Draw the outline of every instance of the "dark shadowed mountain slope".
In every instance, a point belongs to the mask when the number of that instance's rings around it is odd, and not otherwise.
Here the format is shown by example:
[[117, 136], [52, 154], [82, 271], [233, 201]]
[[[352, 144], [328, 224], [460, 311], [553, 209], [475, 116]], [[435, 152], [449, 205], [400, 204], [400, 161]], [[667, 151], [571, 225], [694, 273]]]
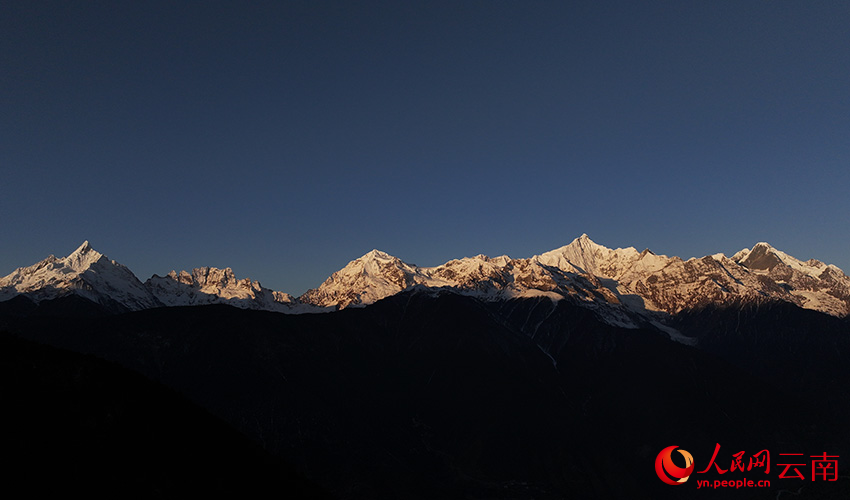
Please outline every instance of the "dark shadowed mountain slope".
[[[787, 333], [774, 336], [776, 361], [760, 366], [758, 352], [735, 353], [756, 332], [748, 325], [721, 348], [704, 350], [674, 342], [658, 330], [617, 328], [602, 322], [588, 309], [547, 298], [518, 299], [498, 303], [446, 292], [403, 292], [364, 308], [353, 308], [329, 314], [288, 315], [218, 306], [155, 309], [120, 315], [64, 320], [54, 317], [6, 318], [11, 328], [21, 335], [114, 360], [182, 392], [343, 498], [539, 498], [681, 498], [683, 493], [660, 482], [651, 467], [660, 449], [675, 444], [691, 451], [703, 466], [718, 441], [730, 452], [759, 449], [850, 452], [843, 422], [850, 418], [847, 404], [840, 397], [829, 404], [830, 418], [822, 420], [817, 413], [824, 402], [798, 387], [786, 387], [776, 373], [795, 356], [795, 321], [810, 322], [812, 318], [785, 317]], [[704, 498], [776, 498], [777, 491], [699, 491]], [[846, 345], [838, 331], [826, 336], [809, 338], [811, 355]], [[814, 373], [812, 383], [849, 383], [844, 366], [825, 367], [826, 379]], [[836, 485], [809, 485], [803, 498], [830, 498]], [[843, 328], [848, 323], [831, 317], [825, 328]]]
[[46, 346], [0, 333], [0, 391], [4, 405], [0, 417], [2, 465], [0, 491], [12, 498], [38, 498], [47, 495], [81, 495], [86, 498], [168, 498], [211, 497], [215, 495], [261, 497], [272, 494], [276, 498], [330, 498], [327, 494], [298, 475], [291, 466], [285, 465], [221, 421], [174, 392], [131, 371], [103, 360]]

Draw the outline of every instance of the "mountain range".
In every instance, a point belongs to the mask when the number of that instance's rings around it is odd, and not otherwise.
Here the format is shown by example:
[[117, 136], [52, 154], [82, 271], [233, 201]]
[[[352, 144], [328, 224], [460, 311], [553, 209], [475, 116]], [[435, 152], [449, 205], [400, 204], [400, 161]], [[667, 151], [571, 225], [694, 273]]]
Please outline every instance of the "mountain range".
[[[98, 477], [67, 472], [69, 463], [91, 472], [139, 452], [136, 487], [178, 498], [182, 492], [215, 490], [223, 473], [231, 484], [254, 481], [285, 491], [317, 491], [344, 500], [408, 499], [529, 500], [576, 498], [677, 500], [683, 498], [770, 500], [777, 498], [847, 499], [850, 491], [844, 471], [837, 482], [782, 479], [779, 453], [850, 455], [850, 403], [848, 278], [840, 269], [814, 260], [801, 261], [762, 242], [736, 253], [683, 260], [629, 248], [609, 249], [583, 235], [565, 246], [530, 258], [476, 256], [422, 268], [375, 250], [351, 262], [300, 298], [265, 288], [257, 281], [236, 278], [232, 270], [204, 267], [139, 281], [130, 270], [84, 244], [65, 259], [52, 256], [0, 279], [0, 336], [4, 348], [5, 391], [16, 395], [5, 415], [13, 453], [29, 458], [16, 484], [65, 478], [84, 492]], [[166, 398], [142, 398], [116, 369], [101, 370], [104, 360], [180, 395], [249, 438], [289, 472], [228, 469], [220, 473], [204, 464], [215, 461], [206, 444], [177, 439], [187, 426], [174, 420]], [[674, 444], [690, 451], [702, 471], [719, 443], [718, 463], [727, 469], [735, 452], [771, 451], [770, 488], [705, 490], [691, 495], [697, 479], [741, 479], [744, 472], [699, 474], [682, 487], [662, 484], [652, 467], [660, 450]], [[161, 438], [140, 449], [126, 444], [148, 418], [136, 415], [169, 415], [155, 423]], [[109, 457], [62, 451], [60, 443], [101, 439]], [[228, 463], [275, 463], [235, 442]], [[148, 413], [109, 403], [116, 396], [137, 398]], [[185, 422], [207, 422], [209, 417], [187, 409]], [[226, 437], [220, 429], [206, 436], [214, 444]], [[186, 475], [171, 457], [186, 457]]]
[[[486, 301], [545, 296], [554, 301], [566, 300], [591, 310], [603, 321], [614, 326], [636, 328], [651, 325], [663, 328], [669, 315], [701, 307], [781, 301], [842, 318], [850, 315], [850, 279], [840, 268], [815, 260], [802, 261], [762, 242], [728, 257], [721, 253], [687, 260], [655, 254], [648, 249], [639, 252], [633, 247], [613, 249], [597, 244], [585, 234], [564, 246], [529, 258], [491, 257], [483, 255], [452, 260], [435, 267], [420, 267], [376, 249], [348, 263], [318, 286], [297, 297], [263, 287], [258, 280], [237, 279], [230, 268], [203, 267], [151, 277], [142, 283], [128, 268], [94, 250], [87, 241], [65, 258], [50, 256], [34, 265], [20, 268], [0, 279], [0, 302], [22, 295], [35, 303], [75, 294], [114, 312], [134, 311], [166, 306], [229, 304], [240, 308], [290, 313], [322, 312], [368, 305], [406, 290], [433, 291], [446, 289]], [[672, 337], [677, 334], [666, 327]]]

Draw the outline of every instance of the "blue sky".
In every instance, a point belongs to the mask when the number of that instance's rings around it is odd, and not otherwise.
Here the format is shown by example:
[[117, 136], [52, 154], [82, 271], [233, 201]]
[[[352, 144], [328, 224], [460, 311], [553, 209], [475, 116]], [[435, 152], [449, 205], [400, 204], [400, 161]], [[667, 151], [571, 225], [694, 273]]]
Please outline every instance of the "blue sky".
[[65, 255], [87, 238], [100, 251], [132, 268], [140, 278], [201, 266], [232, 267], [238, 276], [258, 279], [267, 287], [299, 294], [374, 247], [413, 263], [427, 266], [478, 253], [527, 257], [565, 244], [582, 233], [609, 247], [634, 246], [685, 258], [738, 250], [763, 240], [801, 259], [818, 258], [850, 271], [850, 5], [846, 2], [439, 2], [348, 2], [304, 1], [245, 5], [219, 2], [2, 3], [0, 13], [0, 276], [52, 254]]

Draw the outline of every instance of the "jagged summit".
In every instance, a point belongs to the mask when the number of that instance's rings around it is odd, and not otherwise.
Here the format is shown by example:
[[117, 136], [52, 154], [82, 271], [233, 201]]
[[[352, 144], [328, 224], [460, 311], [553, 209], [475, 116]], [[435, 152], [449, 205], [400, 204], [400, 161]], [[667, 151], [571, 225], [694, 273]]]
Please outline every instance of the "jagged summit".
[[238, 280], [231, 268], [200, 267], [193, 269], [191, 273], [184, 271], [177, 272], [173, 270], [163, 277], [155, 275], [145, 282], [145, 286], [159, 301], [168, 306], [181, 306], [211, 304], [227, 304], [246, 309], [256, 309], [283, 312], [292, 312], [296, 301], [291, 295], [262, 287], [259, 281], [253, 281], [248, 278]]
[[299, 297], [299, 301], [321, 307], [335, 307], [342, 308], [352, 305], [366, 305], [401, 291], [422, 281], [423, 277], [416, 266], [404, 262], [400, 259], [378, 250], [374, 249], [361, 257], [351, 261], [343, 268], [333, 274], [317, 288], [309, 290]]
[[69, 255], [69, 257], [74, 255], [77, 254], [83, 254], [94, 251], [90, 244], [89, 240], [85, 240], [76, 250]]
[[633, 247], [612, 249], [596, 243], [585, 233], [565, 246], [546, 252], [533, 258], [542, 264], [581, 274], [589, 274], [609, 278], [615, 278], [624, 268], [628, 267], [627, 263], [635, 261], [640, 257], [640, 253]]
[[72, 269], [76, 271], [80, 271], [84, 270], [96, 262], [105, 257], [100, 253], [93, 249], [88, 240], [86, 240], [73, 252], [64, 259], [67, 265]]
[[732, 260], [753, 270], [769, 271], [779, 266], [786, 266], [811, 276], [818, 277], [825, 271], [843, 273], [841, 269], [833, 265], [829, 265], [815, 259], [810, 259], [806, 261], [802, 261], [788, 254], [777, 249], [765, 242], [758, 242], [751, 250], [746, 248], [733, 255]]
[[114, 310], [135, 310], [161, 306], [160, 302], [149, 292], [129, 269], [115, 261], [111, 261], [102, 254], [94, 250], [88, 241], [84, 241], [76, 250], [64, 258], [58, 259], [52, 255], [35, 265], [18, 269], [0, 280], [0, 300], [5, 300], [15, 295], [23, 294], [37, 302], [58, 298], [70, 294], [77, 294]]
[[377, 249], [373, 249], [362, 256], [360, 259], [371, 260], [392, 260], [397, 258], [387, 253]]
[[566, 245], [551, 251], [562, 251], [566, 249], [574, 249], [577, 253], [578, 251], [591, 252], [601, 249], [608, 249], [608, 248], [598, 244], [594, 241], [584, 232], [582, 235], [574, 239]]

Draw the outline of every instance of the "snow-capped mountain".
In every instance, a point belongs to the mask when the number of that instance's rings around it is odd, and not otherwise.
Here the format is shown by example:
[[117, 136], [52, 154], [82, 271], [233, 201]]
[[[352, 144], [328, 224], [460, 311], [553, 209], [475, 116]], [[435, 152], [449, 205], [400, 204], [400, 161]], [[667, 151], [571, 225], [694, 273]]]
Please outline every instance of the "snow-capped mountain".
[[184, 271], [178, 273], [173, 270], [165, 276], [154, 275], [145, 282], [145, 287], [160, 301], [167, 306], [184, 306], [222, 303], [246, 309], [256, 309], [283, 312], [293, 312], [293, 308], [299, 305], [291, 295], [262, 287], [259, 281], [253, 281], [247, 278], [239, 280], [235, 276], [231, 268], [220, 269], [213, 267], [194, 268], [191, 273]]
[[173, 271], [163, 277], [155, 275], [143, 283], [127, 267], [109, 259], [97, 251], [86, 241], [66, 258], [57, 258], [53, 255], [31, 266], [18, 269], [0, 280], [0, 302], [22, 294], [37, 303], [70, 295], [77, 295], [102, 305], [113, 311], [140, 310], [158, 307], [215, 304], [227, 304], [242, 308], [292, 313], [321, 312], [322, 308], [300, 303], [289, 294], [264, 288], [259, 282], [248, 279], [237, 279], [231, 268], [221, 269], [210, 267], [195, 268], [191, 273]]
[[86, 242], [65, 259], [52, 256], [32, 266], [18, 269], [0, 281], [0, 301], [22, 294], [37, 302], [73, 293], [118, 310], [220, 303], [245, 308], [291, 313], [316, 312], [368, 305], [408, 289], [432, 291], [448, 290], [488, 301], [544, 296], [556, 301], [565, 299], [594, 311], [602, 320], [614, 325], [634, 327], [651, 323], [655, 325], [667, 315], [711, 305], [730, 305], [779, 300], [840, 317], [850, 316], [850, 279], [839, 268], [815, 260], [801, 261], [762, 242], [728, 257], [721, 253], [684, 260], [630, 247], [613, 249], [595, 243], [585, 234], [564, 246], [529, 258], [489, 257], [482, 255], [453, 260], [434, 267], [420, 267], [376, 249], [353, 261], [298, 298], [262, 287], [258, 281], [236, 278], [232, 270], [204, 267], [152, 277], [142, 284], [130, 270], [97, 252]]
[[31, 266], [20, 268], [0, 280], [0, 301], [9, 299], [17, 295], [24, 295], [36, 302], [53, 299], [72, 294], [81, 296], [114, 310], [137, 310], [158, 307], [162, 305], [145, 287], [128, 268], [94, 250], [86, 240], [81, 246], [65, 258], [57, 258], [53, 255]]
[[763, 243], [737, 253], [731, 259], [722, 253], [687, 260], [655, 254], [647, 249], [641, 252], [632, 247], [612, 249], [595, 243], [585, 234], [565, 246], [530, 258], [511, 259], [508, 255], [492, 258], [483, 255], [451, 261], [437, 267], [418, 267], [382, 252], [375, 250], [352, 262], [329, 278], [319, 287], [304, 294], [299, 300], [317, 305], [343, 307], [366, 305], [411, 287], [430, 288], [448, 288], [487, 300], [495, 300], [544, 295], [554, 299], [569, 299], [591, 308], [604, 310], [606, 321], [627, 325], [632, 314], [656, 311], [670, 314], [710, 304], [725, 305], [766, 300], [780, 300], [841, 317], [850, 315], [850, 279], [837, 267], [814, 260], [802, 262]]
[[615, 297], [589, 273], [577, 273], [574, 268], [560, 269], [544, 265], [534, 259], [512, 259], [506, 255], [493, 258], [483, 255], [453, 260], [437, 267], [420, 267], [410, 264], [379, 250], [374, 250], [350, 262], [341, 270], [333, 274], [320, 286], [307, 292], [298, 299], [303, 302], [326, 306], [344, 307], [366, 305], [412, 287], [427, 288], [449, 288], [465, 294], [493, 300], [530, 296], [547, 295], [556, 300], [570, 295], [605, 297], [616, 302]]
[[353, 305], [367, 305], [402, 291], [414, 285], [427, 282], [428, 278], [420, 272], [419, 268], [378, 250], [373, 250], [363, 256], [350, 262], [342, 269], [334, 273], [318, 288], [309, 290], [299, 297], [299, 301], [319, 306], [344, 308]]
[[786, 299], [805, 308], [825, 312], [834, 316], [844, 317], [850, 314], [850, 281], [841, 269], [814, 259], [803, 262], [785, 253], [775, 249], [766, 243], [762, 242], [755, 245], [752, 250], [746, 248], [733, 255], [732, 260], [744, 266], [757, 276], [767, 278], [788, 292], [793, 298]]

